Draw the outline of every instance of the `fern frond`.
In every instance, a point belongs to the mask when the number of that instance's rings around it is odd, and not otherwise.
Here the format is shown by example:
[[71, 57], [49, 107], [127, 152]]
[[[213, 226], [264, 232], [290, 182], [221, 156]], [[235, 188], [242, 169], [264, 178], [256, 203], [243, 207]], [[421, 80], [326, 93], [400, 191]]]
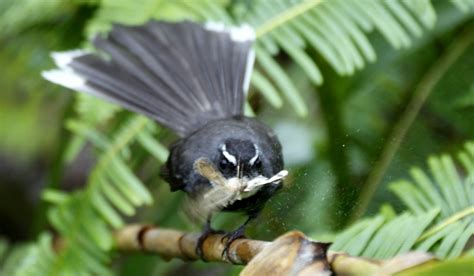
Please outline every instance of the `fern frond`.
[[331, 249], [346, 251], [350, 254], [376, 258], [388, 258], [412, 250], [429, 251], [441, 258], [451, 258], [458, 257], [474, 232], [472, 225], [474, 218], [474, 195], [473, 191], [474, 181], [474, 142], [467, 142], [463, 151], [458, 154], [462, 170], [458, 170], [452, 158], [447, 155], [429, 158], [428, 163], [431, 173], [431, 177], [418, 168], [411, 169], [412, 181], [404, 180], [394, 182], [389, 187], [407, 207], [407, 211], [393, 218], [385, 218], [381, 215], [360, 221], [338, 235]]
[[[111, 231], [124, 225], [123, 215], [132, 216], [138, 206], [152, 204], [152, 198], [149, 192], [126, 164], [127, 148], [133, 143], [139, 143], [162, 161], [167, 154], [165, 148], [152, 137], [152, 123], [144, 117], [135, 115], [125, 122], [113, 134], [111, 140], [98, 132], [91, 126], [79, 121], [70, 121], [67, 126], [78, 135], [91, 141], [101, 153], [96, 165], [91, 173], [87, 186], [82, 190], [71, 193], [67, 193], [53, 190], [46, 190], [42, 197], [53, 204], [48, 213], [48, 219], [61, 236], [63, 246], [58, 253], [53, 253], [51, 239], [41, 238], [28, 254], [28, 259], [32, 260], [35, 266], [46, 270], [36, 270], [34, 275], [49, 275], [73, 273], [91, 273], [101, 275], [107, 275], [111, 273], [109, 269], [110, 256], [109, 252], [112, 247]], [[30, 273], [28, 269], [21, 266], [19, 271], [24, 268]], [[71, 271], [64, 271], [64, 269], [74, 269]]]
[[[229, 1], [160, 1], [156, 0], [122, 1], [105, 0], [101, 2], [99, 11], [88, 27], [88, 36], [100, 31], [108, 30], [112, 22], [119, 22], [131, 24], [140, 24], [151, 18], [169, 20], [189, 19], [199, 21], [220, 21], [230, 24], [250, 23], [257, 31], [257, 66], [251, 83], [270, 104], [277, 108], [283, 104], [282, 95], [288, 102], [299, 116], [307, 115], [307, 108], [302, 96], [291, 79], [274, 59], [278, 53], [284, 52], [301, 68], [312, 83], [319, 86], [323, 81], [323, 75], [314, 57], [309, 54], [308, 48], [314, 49], [339, 75], [351, 75], [376, 59], [376, 53], [368, 38], [373, 31], [379, 32], [394, 49], [402, 49], [410, 47], [414, 39], [421, 36], [426, 28], [432, 28], [436, 22], [436, 13], [430, 0], [416, 1], [367, 1], [345, 0], [324, 1], [320, 0], [295, 1], [281, 0], [268, 1], [260, 0], [248, 3], [238, 15], [228, 13]], [[473, 8], [472, 0], [457, 0], [452, 3], [466, 14]]]
[[[432, 28], [436, 21], [436, 13], [430, 1], [349, 1], [345, 0], [323, 1], [319, 0], [297, 1], [276, 0], [274, 1], [257, 1], [250, 12], [238, 20], [251, 23], [256, 29], [258, 38], [256, 47], [261, 49], [257, 55], [257, 62], [260, 66], [260, 75], [267, 76], [275, 82], [279, 90], [294, 108], [299, 115], [305, 115], [307, 111], [305, 105], [301, 105], [301, 96], [293, 84], [278, 84], [280, 77], [271, 71], [279, 70], [280, 66], [268, 63], [268, 57], [262, 53], [274, 56], [282, 50], [301, 68], [315, 85], [320, 85], [323, 81], [323, 77], [315, 60], [307, 54], [307, 47], [312, 48], [341, 75], [351, 75], [357, 70], [364, 68], [367, 62], [372, 62], [376, 60], [376, 54], [367, 36], [375, 29], [396, 49], [401, 49], [410, 47], [414, 38], [421, 36], [424, 28]], [[471, 4], [467, 1], [459, 1], [463, 3], [455, 3], [458, 8], [467, 13]], [[291, 82], [290, 78], [285, 78], [285, 82]], [[268, 99], [268, 95], [263, 95]]]

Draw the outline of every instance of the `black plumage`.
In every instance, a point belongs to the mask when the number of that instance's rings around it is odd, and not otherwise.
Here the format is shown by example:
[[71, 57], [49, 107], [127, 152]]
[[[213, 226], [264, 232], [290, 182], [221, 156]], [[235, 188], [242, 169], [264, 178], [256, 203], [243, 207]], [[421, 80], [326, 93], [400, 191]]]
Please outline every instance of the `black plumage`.
[[[170, 23], [152, 21], [140, 26], [126, 26], [116, 24], [106, 36], [99, 35], [92, 41], [98, 53], [76, 51], [52, 54], [61, 70], [44, 71], [43, 76], [49, 80], [67, 87], [97, 96], [149, 117], [172, 130], [181, 137], [170, 149], [170, 155], [162, 170], [163, 177], [169, 182], [172, 191], [183, 190], [197, 203], [205, 201], [204, 194], [216, 187], [216, 183], [211, 182], [195, 169], [196, 161], [204, 159], [224, 177], [230, 181], [241, 180], [244, 186], [256, 179], [268, 179], [283, 170], [283, 163], [280, 143], [271, 130], [255, 119], [243, 116], [243, 107], [253, 61], [252, 45], [254, 34], [250, 27], [226, 28], [218, 23], [205, 26], [190, 22]], [[281, 186], [280, 178], [275, 183], [253, 182], [252, 193], [237, 191], [238, 195], [234, 199], [216, 207], [225, 211], [239, 211], [247, 213], [250, 220], [257, 215], [265, 203]], [[228, 235], [228, 243], [243, 234], [244, 225]], [[204, 214], [207, 220], [206, 230], [201, 240], [210, 232], [210, 218], [212, 213]]]
[[233, 42], [229, 34], [225, 32], [210, 31], [195, 23], [185, 22], [177, 24], [153, 21], [141, 26], [126, 26], [116, 24], [108, 35], [95, 37], [93, 44], [99, 52], [106, 54], [106, 59], [94, 54], [86, 54], [74, 58], [69, 65], [76, 73], [86, 79], [85, 85], [98, 91], [100, 95], [129, 109], [147, 115], [183, 137], [213, 119], [241, 115], [243, 102], [243, 87], [247, 61], [251, 48], [251, 41]]

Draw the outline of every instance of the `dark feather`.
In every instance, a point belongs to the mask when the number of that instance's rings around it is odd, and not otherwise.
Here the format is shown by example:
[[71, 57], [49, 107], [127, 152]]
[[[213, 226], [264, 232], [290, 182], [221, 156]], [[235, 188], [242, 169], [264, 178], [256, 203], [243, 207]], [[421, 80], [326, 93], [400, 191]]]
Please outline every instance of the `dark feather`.
[[[243, 29], [225, 29], [219, 25], [213, 25], [215, 30], [192, 22], [169, 23], [152, 21], [144, 25], [134, 26], [115, 25], [107, 36], [98, 36], [92, 41], [99, 54], [73, 52], [69, 57], [67, 52], [54, 55], [57, 65], [63, 70], [45, 71], [42, 76], [52, 81], [76, 90], [87, 92], [106, 99], [132, 111], [144, 114], [173, 130], [180, 136], [185, 136], [211, 121], [242, 115], [245, 96], [245, 83], [252, 67], [247, 65], [254, 62], [252, 48], [253, 32], [248, 26]], [[240, 31], [240, 37], [236, 33]]]

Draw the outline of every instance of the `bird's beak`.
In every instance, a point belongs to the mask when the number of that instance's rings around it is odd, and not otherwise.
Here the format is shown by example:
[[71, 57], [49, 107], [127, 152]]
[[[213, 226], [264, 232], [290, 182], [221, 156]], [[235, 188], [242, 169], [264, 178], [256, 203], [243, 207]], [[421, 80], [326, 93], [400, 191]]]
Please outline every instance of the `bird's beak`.
[[288, 174], [288, 170], [282, 170], [273, 176], [269, 178], [267, 178], [263, 176], [258, 176], [248, 181], [247, 182], [245, 187], [243, 191], [245, 192], [249, 192], [263, 185], [274, 183], [278, 183], [282, 181]]

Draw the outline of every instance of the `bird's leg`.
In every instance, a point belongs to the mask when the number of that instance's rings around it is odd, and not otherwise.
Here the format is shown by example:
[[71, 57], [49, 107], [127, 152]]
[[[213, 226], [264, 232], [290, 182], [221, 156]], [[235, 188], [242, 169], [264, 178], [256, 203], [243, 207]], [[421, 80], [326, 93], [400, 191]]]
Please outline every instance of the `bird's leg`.
[[245, 229], [249, 222], [258, 216], [258, 212], [253, 212], [249, 214], [249, 216], [245, 222], [236, 229], [233, 231], [227, 233], [223, 236], [221, 241], [224, 242], [225, 239], [225, 245], [224, 249], [222, 253], [222, 257], [226, 256], [228, 260], [229, 259], [228, 255], [228, 251], [232, 242], [240, 238], [245, 238]]
[[198, 239], [195, 250], [197, 255], [203, 260], [205, 261], [204, 255], [203, 252], [203, 246], [204, 242], [210, 235], [215, 234], [222, 234], [223, 232], [224, 231], [215, 230], [211, 228], [211, 216], [209, 216], [205, 224], [202, 232], [199, 238]]

